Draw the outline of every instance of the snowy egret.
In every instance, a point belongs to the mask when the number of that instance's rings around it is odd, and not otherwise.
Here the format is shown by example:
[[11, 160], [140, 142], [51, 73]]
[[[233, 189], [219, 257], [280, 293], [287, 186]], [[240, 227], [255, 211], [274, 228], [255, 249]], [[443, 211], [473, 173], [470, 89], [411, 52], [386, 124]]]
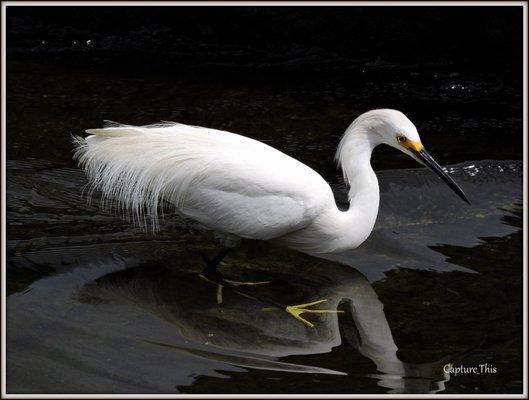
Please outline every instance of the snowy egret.
[[[149, 222], [154, 231], [158, 229], [158, 213], [161, 205], [169, 205], [180, 214], [230, 238], [243, 238], [274, 241], [309, 254], [335, 253], [358, 247], [371, 233], [377, 216], [379, 205], [379, 190], [377, 178], [370, 164], [371, 153], [378, 144], [386, 144], [400, 150], [431, 169], [464, 200], [469, 202], [461, 189], [423, 147], [415, 125], [402, 113], [388, 108], [368, 111], [355, 119], [345, 132], [335, 155], [349, 186], [349, 208], [346, 212], [338, 209], [330, 186], [318, 173], [303, 163], [264, 143], [230, 132], [167, 122], [145, 126], [134, 126], [111, 123], [101, 129], [88, 129], [86, 138], [75, 137], [76, 157], [86, 173], [94, 189], [100, 189], [108, 206], [115, 206], [122, 211], [130, 211], [136, 223], [146, 227]], [[210, 276], [220, 276], [214, 271], [226, 252], [222, 252], [211, 261], [207, 260]]]
[[341, 139], [336, 155], [349, 188], [350, 208], [346, 212], [338, 209], [330, 186], [317, 172], [299, 161], [264, 143], [230, 132], [174, 123], [166, 123], [144, 126], [133, 126], [111, 123], [101, 129], [88, 129], [89, 136], [85, 138], [75, 137], [76, 157], [86, 173], [94, 189], [100, 189], [105, 199], [122, 210], [131, 210], [135, 221], [144, 227], [150, 221], [153, 230], [158, 230], [158, 212], [161, 204], [171, 205], [181, 214], [229, 237], [276, 241], [290, 247], [311, 254], [339, 252], [358, 247], [371, 234], [379, 208], [379, 190], [377, 178], [370, 164], [371, 153], [378, 144], [386, 144], [398, 149], [430, 168], [438, 175], [465, 201], [469, 202], [463, 191], [425, 150], [414, 125], [402, 112], [389, 109], [379, 109], [364, 113], [354, 120]]

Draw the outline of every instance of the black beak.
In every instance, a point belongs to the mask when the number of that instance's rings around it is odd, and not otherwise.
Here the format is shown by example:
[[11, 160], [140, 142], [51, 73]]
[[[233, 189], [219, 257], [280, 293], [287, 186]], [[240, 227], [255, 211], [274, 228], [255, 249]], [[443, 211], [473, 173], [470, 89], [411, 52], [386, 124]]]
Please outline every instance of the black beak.
[[457, 195], [470, 205], [471, 204], [467, 197], [461, 188], [455, 182], [443, 169], [431, 156], [426, 150], [423, 149], [419, 151], [410, 150], [418, 159], [421, 162], [440, 177]]

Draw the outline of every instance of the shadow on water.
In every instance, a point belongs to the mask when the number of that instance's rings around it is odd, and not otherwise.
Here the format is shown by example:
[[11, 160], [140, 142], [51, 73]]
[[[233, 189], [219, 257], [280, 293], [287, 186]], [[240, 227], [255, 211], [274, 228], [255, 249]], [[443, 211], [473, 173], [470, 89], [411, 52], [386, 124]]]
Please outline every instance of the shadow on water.
[[[216, 285], [199, 277], [202, 262], [189, 252], [174, 253], [172, 259], [146, 263], [116, 258], [100, 259], [85, 253], [84, 260], [67, 272], [44, 279], [31, 286], [27, 292], [10, 296], [9, 333], [13, 335], [11, 363], [17, 364], [27, 356], [45, 357], [56, 362], [44, 369], [62, 377], [73, 365], [77, 371], [77, 385], [87, 381], [94, 383], [104, 378], [125, 382], [126, 377], [133, 388], [150, 391], [141, 383], [143, 374], [153, 373], [153, 361], [164, 368], [162, 373], [181, 391], [208, 390], [208, 385], [202, 383], [206, 376], [216, 377], [215, 369], [232, 376], [236, 385], [240, 369], [261, 371], [284, 380], [291, 379], [285, 373], [311, 374], [308, 385], [304, 377], [295, 378], [298, 391], [357, 392], [376, 383], [380, 392], [404, 393], [441, 391], [448, 376], [441, 371], [446, 360], [436, 363], [412, 364], [401, 362], [380, 301], [368, 280], [355, 269], [266, 246], [266, 259], [239, 252], [228, 257], [221, 267], [229, 279], [240, 281], [264, 277], [271, 283], [232, 291], [225, 287], [220, 305]], [[314, 309], [343, 310], [344, 314], [332, 313], [303, 315], [315, 325], [310, 328], [276, 305], [294, 305], [321, 299], [327, 301]], [[191, 375], [195, 363], [203, 364], [202, 378], [188, 382], [178, 376], [185, 372]], [[45, 343], [31, 339], [44, 334], [38, 330], [47, 327]], [[116, 357], [126, 364], [118, 369], [110, 368]], [[18, 382], [16, 372], [11, 372], [10, 382]], [[150, 390], [159, 390], [160, 376]], [[141, 363], [129, 363], [136, 356], [144, 359]], [[165, 360], [156, 360], [158, 353], [164, 353]], [[324, 354], [336, 354], [332, 357], [317, 358]], [[249, 386], [239, 392], [253, 391]], [[234, 389], [227, 388], [216, 391], [228, 392]], [[116, 341], [121, 341], [119, 348], [114, 348]], [[300, 356], [311, 356], [308, 362]], [[102, 351], [105, 359], [98, 359]], [[251, 379], [251, 374], [241, 380]], [[124, 346], [131, 346], [123, 353]]]
[[[263, 285], [223, 289], [220, 305], [218, 286], [199, 277], [204, 265], [196, 250], [212, 253], [217, 249], [213, 236], [177, 218], [168, 217], [161, 233], [152, 239], [116, 217], [99, 212], [97, 201], [88, 206], [80, 194], [85, 181], [80, 170], [57, 167], [45, 161], [8, 162], [8, 266], [7, 336], [8, 393], [176, 393], [468, 393], [519, 392], [521, 388], [522, 298], [521, 161], [487, 161], [450, 167], [473, 201], [472, 209], [462, 208], [437, 179], [421, 170], [382, 171], [379, 175], [382, 198], [380, 215], [371, 239], [354, 253], [341, 254], [336, 261], [315, 258], [262, 243], [248, 242], [227, 256], [220, 267], [226, 278], [235, 281], [271, 281]], [[448, 363], [471, 365], [487, 363], [499, 369], [495, 374], [448, 376], [442, 369]], [[327, 301], [311, 308], [341, 312], [301, 315], [315, 326], [310, 328], [285, 311], [284, 307], [323, 299]], [[345, 196], [341, 187], [335, 187], [338, 200]], [[408, 207], [413, 198], [417, 207]]]

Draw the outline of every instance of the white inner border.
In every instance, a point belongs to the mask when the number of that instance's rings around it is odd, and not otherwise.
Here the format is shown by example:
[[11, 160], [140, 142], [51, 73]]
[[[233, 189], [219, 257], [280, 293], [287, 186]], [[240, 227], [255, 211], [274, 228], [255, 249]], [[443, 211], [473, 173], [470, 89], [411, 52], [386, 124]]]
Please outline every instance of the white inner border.
[[[2, 284], [1, 313], [2, 318], [1, 345], [1, 396], [6, 399], [37, 398], [49, 399], [54, 398], [171, 398], [309, 398], [497, 398], [507, 398], [520, 399], [527, 398], [527, 292], [527, 226], [527, 138], [528, 134], [527, 71], [527, 29], [528, 5], [527, 1], [336, 1], [276, 1], [202, 1], [198, 2], [188, 1], [85, 1], [4, 1], [1, 8], [2, 26], [1, 56], [2, 64], [1, 85], [2, 89], [1, 126], [1, 153], [2, 157], [1, 174], [2, 201], [1, 220], [1, 258], [2, 262], [1, 275]], [[154, 6], [158, 5], [173, 6], [220, 6], [306, 6], [360, 6], [364, 5], [375, 6], [422, 6], [426, 5], [447, 6], [519, 6], [523, 8], [523, 144], [523, 208], [523, 259], [524, 263], [523, 280], [523, 301], [524, 305], [523, 326], [523, 394], [517, 395], [489, 395], [411, 394], [393, 395], [389, 394], [345, 395], [249, 395], [193, 395], [187, 394], [153, 395], [142, 394], [132, 395], [77, 395], [73, 394], [55, 395], [19, 395], [6, 393], [6, 303], [5, 299], [6, 287], [6, 133], [6, 6], [37, 6], [71, 5], [82, 6]]]

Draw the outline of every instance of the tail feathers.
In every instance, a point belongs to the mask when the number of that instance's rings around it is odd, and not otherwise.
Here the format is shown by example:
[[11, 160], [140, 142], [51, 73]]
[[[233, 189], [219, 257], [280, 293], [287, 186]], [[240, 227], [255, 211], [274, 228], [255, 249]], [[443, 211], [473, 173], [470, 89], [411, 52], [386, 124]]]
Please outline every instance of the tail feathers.
[[255, 146], [254, 141], [229, 132], [163, 121], [158, 123], [144, 126], [123, 125], [113, 122], [106, 122], [104, 128], [86, 130], [90, 135], [86, 138], [72, 137], [75, 150], [74, 157], [85, 172], [90, 183], [88, 187], [88, 198], [96, 189], [102, 192], [102, 207], [110, 211], [115, 210], [121, 213], [131, 215], [134, 222], [144, 229], [150, 224], [154, 232], [159, 229], [158, 212], [169, 206], [171, 211], [181, 212], [184, 208], [186, 199], [191, 190], [214, 172], [219, 170], [219, 155], [229, 152], [236, 158]]
[[[73, 137], [75, 151], [74, 158], [78, 160], [80, 166], [84, 169], [89, 181], [86, 194], [89, 200], [96, 189], [102, 192], [101, 206], [105, 211], [120, 214], [144, 230], [150, 225], [153, 233], [159, 230], [158, 215], [161, 210], [171, 202], [171, 211], [175, 210], [181, 196], [185, 196], [187, 185], [181, 174], [185, 172], [186, 154], [182, 155], [169, 153], [170, 143], [165, 148], [145, 146], [144, 140], [125, 131], [126, 137], [116, 138], [111, 140], [107, 137], [91, 136], [87, 138]], [[108, 131], [108, 128], [100, 131]]]
[[123, 126], [86, 130], [92, 135], [84, 138], [75, 135], [72, 139], [75, 148], [74, 158], [84, 170], [88, 178], [87, 197], [90, 198], [95, 190], [100, 190], [102, 194], [101, 205], [104, 210], [130, 217], [131, 221], [146, 231], [150, 224], [153, 232], [159, 231], [159, 211], [164, 212], [164, 208], [171, 212], [178, 211], [183, 205], [189, 188], [207, 175], [207, 168], [215, 163], [215, 157], [218, 152], [219, 141], [215, 140], [220, 135], [211, 135], [207, 130], [172, 123], [173, 129], [154, 129], [145, 127]]

